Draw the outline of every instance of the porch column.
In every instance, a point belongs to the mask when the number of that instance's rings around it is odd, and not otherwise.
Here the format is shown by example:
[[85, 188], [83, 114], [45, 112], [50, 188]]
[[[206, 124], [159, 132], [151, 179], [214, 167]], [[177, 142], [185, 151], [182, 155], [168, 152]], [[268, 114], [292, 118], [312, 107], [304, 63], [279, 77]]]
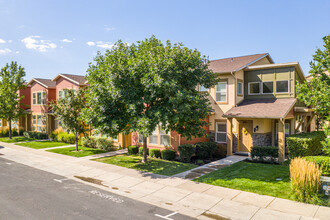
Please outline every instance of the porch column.
[[237, 146], [238, 144], [237, 148], [238, 150], [236, 151], [240, 152], [241, 150], [240, 151], [241, 145], [241, 127], [242, 127], [239, 120], [237, 120], [237, 131], [236, 129], [237, 133]]
[[232, 129], [232, 118], [228, 118], [227, 121], [227, 154], [228, 156], [232, 155], [232, 142], [233, 138]]
[[284, 160], [284, 122], [281, 120], [279, 120], [278, 129], [278, 139], [279, 155], [279, 162], [283, 162]]

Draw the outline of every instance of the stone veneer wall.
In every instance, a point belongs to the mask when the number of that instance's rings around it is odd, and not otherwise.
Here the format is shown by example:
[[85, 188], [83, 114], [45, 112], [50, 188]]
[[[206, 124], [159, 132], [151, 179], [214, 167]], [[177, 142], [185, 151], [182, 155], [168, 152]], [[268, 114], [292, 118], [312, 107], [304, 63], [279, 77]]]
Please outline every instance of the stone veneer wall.
[[271, 133], [259, 134], [255, 133], [251, 135], [252, 139], [252, 146], [270, 146], [271, 144], [272, 136], [271, 138]]
[[238, 152], [238, 133], [233, 133], [233, 153]]

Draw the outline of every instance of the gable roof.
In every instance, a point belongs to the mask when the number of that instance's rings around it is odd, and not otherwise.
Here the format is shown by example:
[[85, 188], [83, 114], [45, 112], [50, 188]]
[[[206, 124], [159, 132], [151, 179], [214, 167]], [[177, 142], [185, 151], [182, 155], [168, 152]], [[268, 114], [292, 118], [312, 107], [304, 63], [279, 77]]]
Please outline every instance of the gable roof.
[[209, 64], [209, 69], [216, 73], [226, 73], [235, 72], [245, 68], [246, 67], [260, 60], [265, 57], [267, 57], [271, 63], [274, 63], [269, 54], [267, 53], [263, 53], [261, 54], [250, 55], [244, 56], [234, 57], [222, 59], [215, 60], [211, 60]]
[[56, 81], [57, 80], [61, 77], [62, 77], [78, 85], [86, 85], [86, 81], [85, 76], [79, 75], [70, 74], [66, 74], [60, 73], [62, 74], [58, 74], [52, 81]]
[[38, 83], [39, 84], [48, 89], [50, 88], [54, 88], [56, 87], [56, 83], [53, 81], [49, 79], [35, 78], [34, 78], [27, 84], [30, 85], [34, 82]]

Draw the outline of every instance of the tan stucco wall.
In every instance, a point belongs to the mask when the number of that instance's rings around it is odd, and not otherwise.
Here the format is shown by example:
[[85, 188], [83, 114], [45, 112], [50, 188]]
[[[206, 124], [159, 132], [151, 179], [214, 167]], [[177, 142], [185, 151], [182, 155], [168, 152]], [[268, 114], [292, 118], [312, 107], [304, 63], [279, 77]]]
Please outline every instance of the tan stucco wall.
[[265, 58], [262, 59], [251, 65], [251, 66], [260, 65], [266, 64], [270, 64], [269, 60], [265, 57]]
[[255, 132], [253, 133], [268, 133], [272, 131], [271, 124], [271, 119], [253, 119], [253, 128], [257, 128], [255, 127], [258, 126], [258, 130]]

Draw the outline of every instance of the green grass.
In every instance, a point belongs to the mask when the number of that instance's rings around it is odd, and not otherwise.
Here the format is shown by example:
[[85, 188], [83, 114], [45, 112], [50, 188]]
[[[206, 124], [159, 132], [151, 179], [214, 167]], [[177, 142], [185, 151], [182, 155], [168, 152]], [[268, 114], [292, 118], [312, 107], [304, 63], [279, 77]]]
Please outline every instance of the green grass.
[[20, 143], [16, 145], [18, 145], [32, 148], [36, 149], [40, 149], [52, 147], [55, 147], [69, 145], [66, 143], [57, 142], [49, 141], [33, 141], [35, 142]]
[[47, 151], [55, 153], [67, 155], [77, 157], [81, 157], [93, 155], [108, 152], [103, 150], [98, 149], [90, 148], [79, 146], [79, 150], [78, 152], [74, 151], [77, 149], [75, 147], [61, 148], [56, 149], [48, 150]]
[[96, 159], [94, 160], [101, 162], [115, 165], [138, 170], [143, 171], [169, 176], [170, 176], [198, 167], [195, 165], [186, 163], [182, 163], [174, 161], [170, 161], [152, 158], [148, 158], [148, 162], [144, 164], [145, 163], [141, 163], [142, 157], [138, 156], [133, 156], [119, 155], [117, 156], [107, 157]]
[[[246, 191], [252, 192], [264, 195], [268, 195], [272, 196], [286, 199], [290, 199], [291, 195], [291, 190], [290, 177], [289, 166], [244, 162], [240, 162], [211, 173], [205, 175], [201, 177], [194, 180], [194, 181], [199, 182], [241, 190]], [[275, 180], [280, 177], [283, 180]]]
[[19, 142], [30, 141], [35, 140], [37, 139], [22, 137], [14, 137], [11, 139], [8, 138], [10, 137], [3, 137], [5, 138], [0, 138], [1, 143], [2, 142], [11, 143]]

